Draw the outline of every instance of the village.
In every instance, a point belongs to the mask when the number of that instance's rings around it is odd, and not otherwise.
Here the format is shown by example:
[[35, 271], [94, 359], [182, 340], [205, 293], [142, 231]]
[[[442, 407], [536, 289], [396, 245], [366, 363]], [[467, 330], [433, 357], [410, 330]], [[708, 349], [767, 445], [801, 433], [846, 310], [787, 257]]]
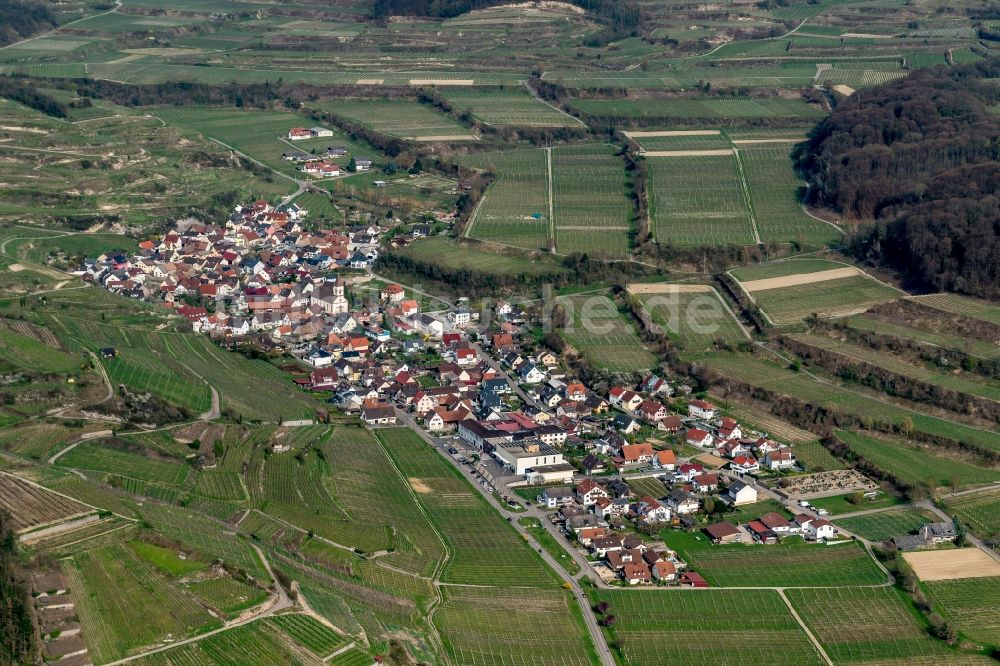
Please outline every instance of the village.
[[[716, 404], [696, 395], [685, 381], [650, 373], [633, 386], [614, 385], [602, 396], [571, 375], [556, 354], [530, 335], [538, 314], [501, 300], [487, 310], [474, 312], [466, 299], [425, 312], [418, 294], [399, 284], [375, 280], [370, 272], [384, 228], [363, 224], [343, 231], [305, 230], [306, 211], [257, 201], [237, 208], [224, 225], [184, 222], [158, 240], [143, 241], [136, 256], [104, 255], [84, 263], [82, 277], [114, 292], [163, 304], [185, 318], [194, 330], [226, 344], [244, 344], [297, 359], [303, 369], [296, 383], [373, 428], [406, 424], [447, 453], [473, 479], [515, 511], [530, 511], [607, 584], [708, 585], [661, 536], [666, 528], [692, 535], [718, 547], [777, 544], [790, 539], [817, 544], [850, 540], [804, 498], [860, 489], [875, 495], [874, 484], [859, 474], [845, 482], [835, 474], [813, 474], [812, 493], [784, 494], [776, 481], [804, 473], [793, 448], [721, 414]], [[901, 535], [899, 547], [912, 550], [955, 537], [953, 527], [936, 523], [923, 536]], [[367, 287], [365, 299], [347, 298], [358, 287]], [[754, 505], [766, 501], [768, 510], [753, 514]]]

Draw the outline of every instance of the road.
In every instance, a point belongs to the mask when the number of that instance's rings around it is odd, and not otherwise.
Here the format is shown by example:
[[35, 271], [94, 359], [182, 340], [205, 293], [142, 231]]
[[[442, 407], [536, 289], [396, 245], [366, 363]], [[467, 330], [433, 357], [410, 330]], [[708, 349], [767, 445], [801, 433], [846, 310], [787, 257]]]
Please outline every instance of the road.
[[[1000, 553], [988, 546], [978, 538], [966, 532], [966, 539], [997, 562], [1000, 562]], [[913, 505], [927, 510], [933, 513], [943, 521], [949, 522], [953, 519], [943, 511], [937, 507], [929, 500], [919, 500]]]
[[569, 577], [561, 566], [517, 521], [518, 513], [512, 513], [502, 506], [493, 493], [483, 487], [471, 472], [463, 466], [458, 464], [447, 452], [447, 446], [444, 441], [431, 437], [420, 427], [409, 413], [398, 410], [402, 423], [417, 433], [443, 457], [456, 467], [471, 485], [478, 490], [488, 503], [506, 517], [511, 525], [557, 574], [571, 584], [574, 596], [579, 604], [586, 625], [592, 641], [603, 666], [614, 666], [615, 662], [604, 636], [578, 579]]
[[536, 400], [532, 399], [508, 373], [494, 360], [492, 356], [483, 349], [479, 343], [470, 343], [470, 346], [475, 350], [477, 354], [487, 362], [488, 366], [504, 378], [515, 393], [526, 404], [528, 404], [540, 410], [544, 410], [544, 406]]

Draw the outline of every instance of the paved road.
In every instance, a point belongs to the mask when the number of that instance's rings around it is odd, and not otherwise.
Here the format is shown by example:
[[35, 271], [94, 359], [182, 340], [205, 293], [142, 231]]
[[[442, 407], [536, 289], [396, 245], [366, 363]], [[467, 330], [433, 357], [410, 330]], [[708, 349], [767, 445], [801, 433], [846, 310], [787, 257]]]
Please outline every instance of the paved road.
[[[984, 542], [972, 535], [967, 533], [966, 539], [997, 562], [1000, 562], [1000, 553], [986, 545]], [[953, 518], [937, 507], [929, 500], [920, 500], [915, 502], [915, 506], [925, 509], [933, 513], [943, 521], [951, 521]]]
[[540, 555], [545, 562], [561, 577], [571, 584], [574, 596], [578, 602], [589, 633], [603, 666], [614, 666], [615, 662], [607, 643], [578, 580], [567, 576], [561, 565], [515, 520], [520, 514], [510, 512], [500, 504], [492, 492], [483, 487], [471, 472], [463, 466], [458, 464], [447, 452], [447, 445], [442, 440], [431, 437], [418, 425], [410, 414], [400, 411], [400, 417], [403, 423], [417, 433], [443, 457], [456, 467], [469, 482], [477, 489], [487, 502], [507, 518], [512, 526]]

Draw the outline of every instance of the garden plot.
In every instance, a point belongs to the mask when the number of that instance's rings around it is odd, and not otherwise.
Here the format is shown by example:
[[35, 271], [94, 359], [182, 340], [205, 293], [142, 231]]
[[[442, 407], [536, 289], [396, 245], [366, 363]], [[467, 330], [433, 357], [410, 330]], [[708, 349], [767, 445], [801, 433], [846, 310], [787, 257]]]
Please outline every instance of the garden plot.
[[[627, 666], [660, 666], [664, 664], [738, 664], [768, 666], [798, 666], [825, 663], [777, 593], [770, 590], [709, 590], [595, 590], [590, 599], [608, 602], [608, 615], [615, 615], [614, 626], [606, 631], [610, 642], [619, 644], [620, 662]], [[750, 569], [740, 573], [746, 577]]]
[[615, 148], [605, 143], [573, 146], [560, 146], [551, 150], [551, 186], [553, 202], [557, 251], [562, 254], [585, 253], [591, 256], [606, 256], [624, 258], [628, 251], [628, 234], [630, 226], [631, 206], [628, 198], [624, 165], [620, 158], [614, 156]]
[[604, 294], [569, 296], [559, 300], [567, 310], [567, 329], [560, 332], [567, 342], [596, 366], [615, 371], [628, 372], [645, 370], [656, 364], [656, 358], [644, 346], [630, 323], [626, 321], [614, 302]]

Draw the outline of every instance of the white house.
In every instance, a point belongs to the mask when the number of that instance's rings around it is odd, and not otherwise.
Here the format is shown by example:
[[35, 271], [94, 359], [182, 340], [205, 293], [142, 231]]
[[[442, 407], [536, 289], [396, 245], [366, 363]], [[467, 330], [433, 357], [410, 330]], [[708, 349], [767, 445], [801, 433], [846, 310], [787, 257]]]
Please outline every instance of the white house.
[[717, 409], [712, 404], [700, 399], [694, 399], [689, 402], [688, 407], [688, 412], [690, 416], [703, 419], [714, 419], [717, 414]]
[[523, 383], [530, 384], [537, 384], [542, 382], [545, 378], [545, 374], [532, 363], [523, 363], [517, 372], [519, 378]]
[[608, 492], [601, 486], [592, 480], [587, 479], [576, 485], [576, 494], [577, 498], [583, 505], [588, 507], [594, 505], [598, 499], [602, 498], [606, 499], [610, 497]]
[[751, 456], [745, 456], [741, 455], [734, 458], [730, 464], [730, 469], [741, 474], [755, 473], [759, 471], [760, 466], [757, 460]]
[[831, 523], [823, 519], [816, 519], [808, 522], [805, 526], [803, 532], [805, 538], [811, 540], [818, 541], [824, 539], [832, 539], [835, 535], [835, 528]]
[[737, 506], [755, 503], [758, 499], [758, 492], [750, 485], [740, 481], [735, 481], [728, 489], [727, 493], [732, 505]]
[[788, 469], [795, 466], [796, 462], [795, 457], [790, 448], [782, 447], [775, 451], [769, 451], [765, 457], [765, 466], [772, 470]]

